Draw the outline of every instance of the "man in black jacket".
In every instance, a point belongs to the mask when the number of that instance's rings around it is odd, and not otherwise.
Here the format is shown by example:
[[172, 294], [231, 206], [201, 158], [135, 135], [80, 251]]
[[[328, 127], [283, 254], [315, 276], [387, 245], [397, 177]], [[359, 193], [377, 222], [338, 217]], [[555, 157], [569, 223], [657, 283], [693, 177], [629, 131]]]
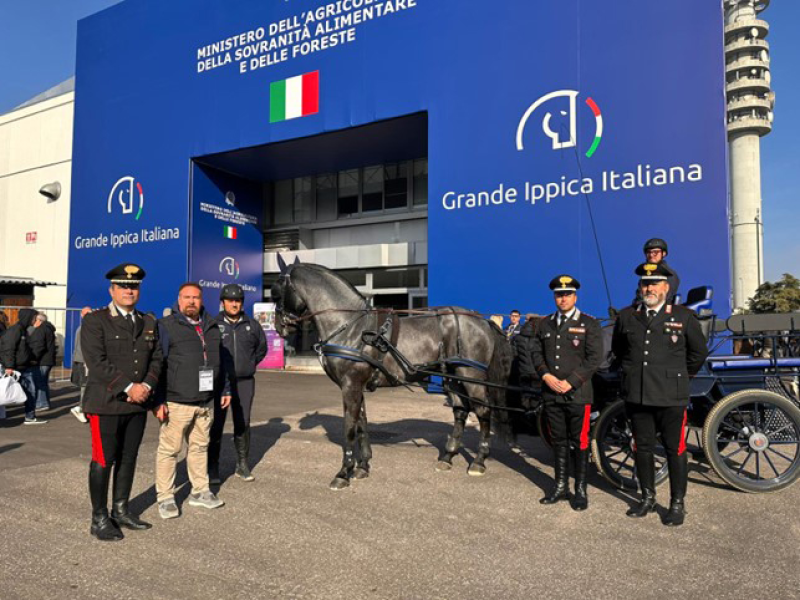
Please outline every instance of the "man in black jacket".
[[29, 346], [27, 330], [31, 325], [37, 313], [34, 309], [19, 309], [17, 323], [8, 328], [4, 335], [0, 339], [0, 362], [7, 375], [11, 375], [16, 371], [20, 373], [20, 382], [26, 395], [24, 424], [28, 425], [45, 424], [47, 421], [36, 418], [36, 380], [34, 370], [38, 368], [35, 364], [35, 358]]
[[550, 494], [541, 500], [541, 504], [552, 504], [569, 498], [568, 487], [568, 469], [570, 443], [574, 447], [575, 481], [575, 495], [571, 507], [578, 512], [588, 507], [587, 480], [589, 456], [589, 436], [591, 405], [593, 400], [592, 377], [602, 361], [602, 338], [600, 325], [596, 319], [580, 311], [576, 305], [579, 282], [569, 275], [561, 275], [550, 281], [550, 289], [553, 290], [557, 311], [540, 322], [533, 340], [532, 356], [535, 368], [542, 381], [542, 391], [546, 421], [553, 441], [556, 486]]
[[[231, 408], [233, 413], [234, 429], [233, 441], [237, 456], [236, 475], [246, 481], [254, 481], [248, 463], [250, 440], [250, 417], [255, 386], [254, 376], [258, 365], [267, 354], [267, 342], [262, 326], [243, 312], [244, 292], [242, 287], [236, 284], [228, 284], [223, 287], [220, 296], [224, 309], [216, 318], [222, 337], [222, 353], [227, 372], [231, 374], [233, 378]], [[214, 422], [212, 426], [208, 460], [209, 464], [209, 479], [211, 484], [220, 484], [219, 461], [222, 434], [227, 413], [227, 409], [221, 407], [221, 389], [215, 399]]]
[[[158, 343], [158, 333], [154, 316], [135, 310], [140, 296], [140, 285], [146, 273], [139, 265], [124, 263], [109, 271], [105, 276], [109, 280], [111, 301], [107, 307], [87, 314], [81, 325], [80, 340], [83, 356], [89, 372], [82, 405], [90, 423], [92, 446], [92, 458], [89, 471], [89, 488], [92, 507], [92, 522], [90, 533], [102, 541], [117, 541], [124, 537], [120, 528], [143, 530], [152, 527], [129, 511], [129, 502], [139, 449], [146, 425], [148, 402], [151, 392], [157, 385], [162, 368], [161, 349]], [[113, 466], [112, 514], [110, 519], [107, 507], [108, 489]]]
[[175, 501], [175, 480], [178, 456], [183, 448], [184, 439], [188, 440], [186, 463], [192, 490], [188, 501], [190, 505], [210, 509], [221, 507], [224, 503], [209, 489], [208, 466], [208, 449], [214, 413], [215, 390], [221, 389], [220, 407], [226, 409], [231, 399], [229, 378], [222, 364], [221, 331], [216, 320], [204, 311], [202, 297], [202, 291], [198, 283], [184, 283], [179, 290], [176, 311], [159, 321], [159, 333], [165, 364], [165, 373], [159, 393], [160, 404], [154, 411], [161, 423], [156, 462], [156, 490], [160, 516], [164, 519], [179, 517], [180, 512]]
[[33, 324], [34, 330], [30, 333], [28, 342], [37, 364], [35, 371], [37, 401], [35, 409], [43, 411], [50, 410], [50, 398], [49, 375], [56, 362], [57, 346], [55, 327], [48, 320], [44, 313], [40, 312], [36, 316]]
[[688, 469], [685, 443], [686, 409], [689, 403], [690, 380], [700, 369], [708, 353], [705, 339], [695, 314], [686, 307], [669, 305], [669, 273], [662, 264], [645, 263], [636, 268], [643, 305], [629, 307], [621, 311], [616, 321], [612, 341], [612, 351], [621, 365], [622, 381], [621, 392], [636, 443], [635, 462], [642, 493], [641, 503], [627, 512], [630, 517], [642, 517], [656, 510], [654, 452], [657, 434], [661, 435], [667, 454], [670, 481], [671, 503], [663, 524], [674, 526], [683, 525], [685, 512], [684, 503], [687, 485]]

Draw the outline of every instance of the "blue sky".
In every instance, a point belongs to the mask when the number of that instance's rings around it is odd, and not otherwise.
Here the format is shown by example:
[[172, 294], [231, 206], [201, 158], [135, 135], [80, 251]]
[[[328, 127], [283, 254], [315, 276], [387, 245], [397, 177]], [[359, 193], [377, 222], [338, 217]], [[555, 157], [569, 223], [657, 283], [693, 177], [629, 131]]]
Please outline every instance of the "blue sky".
[[[797, 149], [800, 130], [800, 78], [797, 71], [800, 60], [800, 38], [795, 31], [800, 19], [800, 0], [775, 0], [763, 15], [771, 24], [770, 42], [772, 53], [772, 82], [776, 97], [774, 131], [762, 140], [762, 190], [765, 231], [765, 275], [768, 280], [775, 280], [786, 271], [800, 277], [800, 208], [800, 153]], [[74, 71], [77, 20], [118, 3], [119, 0], [0, 0], [0, 114], [73, 75]]]

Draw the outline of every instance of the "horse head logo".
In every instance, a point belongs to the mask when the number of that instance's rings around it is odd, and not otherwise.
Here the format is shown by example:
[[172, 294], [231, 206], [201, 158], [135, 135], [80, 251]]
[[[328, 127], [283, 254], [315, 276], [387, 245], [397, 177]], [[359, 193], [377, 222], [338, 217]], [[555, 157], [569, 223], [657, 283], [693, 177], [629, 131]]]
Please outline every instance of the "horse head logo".
[[[568, 131], [564, 131], [564, 127], [554, 130], [551, 123], [553, 116], [553, 112], [547, 112], [543, 117], [541, 126], [543, 132], [551, 141], [553, 150], [557, 150], [571, 148], [577, 146], [577, 99], [579, 92], [575, 90], [558, 90], [542, 96], [529, 106], [523, 115], [518, 126], [516, 136], [516, 146], [518, 151], [524, 150], [523, 138], [528, 121], [532, 115], [540, 106], [560, 98], [566, 98], [568, 102], [568, 110], [559, 110], [560, 116], [568, 119]], [[591, 97], [585, 101], [594, 114], [596, 127], [594, 142], [586, 153], [586, 158], [591, 158], [597, 149], [603, 132], [603, 120], [599, 108]], [[561, 134], [566, 132], [566, 137], [565, 137]]]
[[143, 212], [144, 198], [143, 189], [141, 183], [136, 181], [134, 177], [130, 176], [126, 176], [119, 179], [114, 185], [108, 197], [108, 205], [107, 210], [110, 215], [113, 211], [115, 199], [121, 208], [123, 214], [133, 214], [137, 198], [138, 200], [138, 207], [135, 218], [137, 221]]
[[226, 275], [235, 279], [239, 279], [240, 270], [239, 263], [232, 257], [224, 257], [220, 263], [219, 268], [220, 273]]

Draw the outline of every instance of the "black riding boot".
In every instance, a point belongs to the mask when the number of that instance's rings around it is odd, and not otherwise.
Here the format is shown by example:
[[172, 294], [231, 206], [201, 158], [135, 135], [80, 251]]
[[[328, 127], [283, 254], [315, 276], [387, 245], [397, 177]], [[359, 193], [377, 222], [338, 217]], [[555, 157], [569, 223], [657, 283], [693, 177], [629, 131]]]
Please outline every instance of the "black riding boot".
[[682, 455], [668, 458], [671, 499], [669, 509], [663, 520], [664, 525], [671, 526], [679, 526], [684, 523], [685, 515], [685, 498], [688, 479], [688, 461], [685, 451]]
[[153, 525], [141, 520], [136, 516], [129, 512], [128, 506], [135, 470], [135, 463], [119, 463], [114, 474], [113, 490], [112, 495], [113, 502], [111, 517], [120, 528], [125, 528], [133, 530], [143, 530], [150, 529]]
[[630, 517], [638, 518], [646, 516], [649, 512], [655, 512], [656, 503], [655, 480], [655, 469], [653, 455], [650, 453], [635, 452], [635, 463], [638, 477], [642, 492], [642, 499], [638, 505], [628, 510], [626, 514]]
[[208, 448], [208, 471], [209, 483], [212, 485], [219, 485], [221, 482], [219, 471], [219, 463], [221, 447], [221, 440], [217, 439], [216, 440], [212, 430], [211, 439]]
[[237, 464], [235, 474], [245, 481], [254, 481], [255, 479], [250, 470], [248, 465], [248, 461], [250, 442], [250, 429], [248, 427], [241, 436], [234, 436], [234, 443], [237, 455]]
[[92, 520], [90, 533], [101, 541], [117, 541], [123, 539], [124, 535], [114, 522], [109, 517], [107, 506], [107, 500], [110, 475], [110, 469], [92, 461], [89, 470], [89, 488], [92, 507]]
[[575, 473], [575, 494], [571, 505], [574, 511], [582, 511], [588, 509], [587, 479], [589, 459], [589, 449], [584, 450], [576, 450], [574, 455]]
[[555, 472], [554, 476], [556, 485], [550, 494], [540, 500], [540, 504], [550, 505], [560, 501], [569, 499], [568, 476], [568, 471], [569, 449], [567, 446], [556, 446], [554, 449], [554, 460]]

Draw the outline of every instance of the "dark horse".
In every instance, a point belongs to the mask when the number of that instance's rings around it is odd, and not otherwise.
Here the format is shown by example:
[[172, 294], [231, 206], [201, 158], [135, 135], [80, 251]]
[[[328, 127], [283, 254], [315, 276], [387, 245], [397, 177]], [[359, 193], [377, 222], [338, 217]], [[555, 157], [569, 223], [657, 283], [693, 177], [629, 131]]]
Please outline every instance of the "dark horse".
[[[362, 332], [378, 330], [387, 318], [386, 313], [370, 308], [365, 298], [348, 282], [327, 268], [318, 265], [295, 263], [289, 266], [278, 256], [281, 273], [271, 292], [276, 305], [276, 328], [282, 337], [301, 320], [308, 319], [314, 323], [321, 340], [345, 349], [356, 350], [374, 359], [380, 359], [381, 353], [378, 349], [363, 342]], [[394, 322], [396, 347], [413, 366], [448, 359], [447, 373], [506, 385], [511, 363], [511, 351], [503, 333], [497, 326], [479, 315], [458, 307], [439, 307], [420, 314], [412, 314]], [[344, 410], [343, 464], [331, 484], [333, 490], [347, 487], [351, 478], [360, 479], [368, 476], [372, 454], [368, 435], [364, 396], [365, 389], [401, 385], [406, 375], [390, 351], [382, 360], [389, 377], [368, 363], [339, 356], [320, 356], [326, 373], [342, 390]], [[452, 459], [461, 447], [461, 438], [469, 411], [473, 411], [479, 420], [480, 438], [478, 452], [468, 471], [471, 476], [485, 473], [485, 460], [489, 454], [492, 409], [486, 405], [503, 406], [505, 395], [502, 390], [477, 384], [445, 380], [445, 387], [454, 407], [455, 425], [436, 466], [443, 471], [452, 468]], [[506, 432], [508, 420], [505, 411], [498, 411], [496, 430]]]

